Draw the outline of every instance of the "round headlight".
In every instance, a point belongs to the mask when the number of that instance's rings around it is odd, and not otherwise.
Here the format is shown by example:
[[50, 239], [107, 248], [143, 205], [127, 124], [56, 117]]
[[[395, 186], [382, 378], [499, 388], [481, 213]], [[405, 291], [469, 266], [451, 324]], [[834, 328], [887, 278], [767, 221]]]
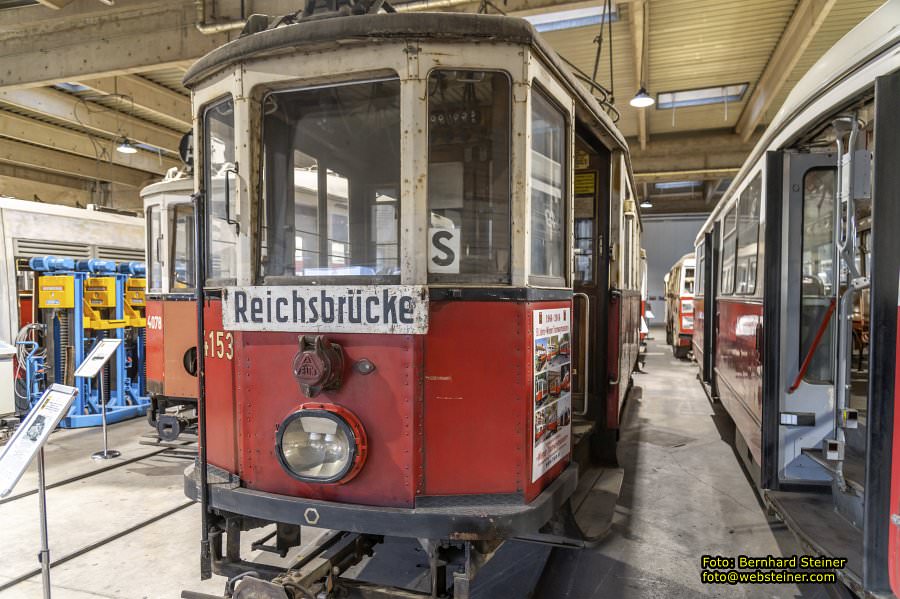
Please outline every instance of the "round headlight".
[[347, 482], [359, 471], [365, 456], [365, 435], [357, 419], [347, 411], [334, 405], [316, 404], [301, 406], [300, 410], [287, 417], [279, 428], [277, 436], [276, 452], [283, 468], [293, 477], [305, 482], [327, 483]]

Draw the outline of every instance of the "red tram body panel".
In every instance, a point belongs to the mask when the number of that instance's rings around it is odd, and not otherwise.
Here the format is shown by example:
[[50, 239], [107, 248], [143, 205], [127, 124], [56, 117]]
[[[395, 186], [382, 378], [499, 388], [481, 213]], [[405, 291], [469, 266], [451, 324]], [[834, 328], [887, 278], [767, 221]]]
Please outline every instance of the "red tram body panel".
[[760, 332], [762, 325], [763, 305], [759, 302], [730, 299], [719, 299], [718, 306], [718, 331], [715, 360], [716, 379], [719, 395], [746, 440], [755, 460], [761, 460], [762, 386], [762, 369], [758, 342], [761, 338]]
[[191, 358], [187, 355], [196, 347], [197, 311], [196, 302], [192, 300], [175, 300], [162, 297], [148, 297], [146, 301], [147, 305], [147, 323], [146, 336], [147, 358], [147, 381], [149, 389], [154, 393], [170, 398], [196, 398], [198, 392], [196, 376], [192, 375], [185, 367], [185, 360]]
[[[567, 456], [531, 483], [533, 407], [528, 400], [532, 395], [533, 366], [529, 351], [532, 338], [529, 333], [534, 309], [570, 308], [568, 302], [515, 303], [511, 302], [435, 302], [431, 305], [428, 335], [328, 335], [329, 340], [342, 346], [348, 364], [367, 358], [376, 365], [370, 376], [350, 371], [340, 389], [316, 398], [345, 407], [358, 417], [368, 434], [369, 458], [359, 475], [345, 484], [328, 485], [301, 483], [286, 474], [277, 460], [273, 434], [282, 420], [308, 399], [303, 396], [290, 368], [297, 351], [297, 335], [263, 332], [234, 332], [222, 330], [221, 301], [211, 300], [205, 309], [208, 413], [208, 456], [211, 464], [238, 474], [248, 489], [334, 501], [395, 507], [413, 507], [417, 496], [523, 494], [526, 502], [534, 498], [568, 465]], [[268, 376], [253, 376], [262, 367]]]

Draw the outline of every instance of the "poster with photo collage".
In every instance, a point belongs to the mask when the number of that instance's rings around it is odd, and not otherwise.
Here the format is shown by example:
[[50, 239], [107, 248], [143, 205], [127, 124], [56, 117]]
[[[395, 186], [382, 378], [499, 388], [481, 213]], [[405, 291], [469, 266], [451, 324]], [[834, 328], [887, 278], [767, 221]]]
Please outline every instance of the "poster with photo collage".
[[570, 453], [571, 439], [571, 315], [569, 307], [560, 309], [538, 310], [533, 311], [533, 364], [534, 379], [533, 384], [533, 445], [532, 482], [536, 481], [553, 466]]

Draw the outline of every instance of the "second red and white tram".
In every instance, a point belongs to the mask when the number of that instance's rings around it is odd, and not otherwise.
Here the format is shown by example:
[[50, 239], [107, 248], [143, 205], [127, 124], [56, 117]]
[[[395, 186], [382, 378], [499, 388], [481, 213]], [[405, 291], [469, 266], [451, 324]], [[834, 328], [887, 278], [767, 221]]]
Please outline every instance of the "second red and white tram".
[[[201, 460], [185, 477], [186, 493], [203, 502], [203, 564], [225, 574], [250, 574], [239, 582], [236, 597], [331, 596], [332, 585], [362, 585], [335, 576], [387, 536], [418, 538], [428, 557], [430, 596], [467, 597], [472, 576], [503, 539], [525, 536], [537, 541], [582, 544], [594, 535], [584, 528], [575, 535], [570, 500], [584, 470], [613, 455], [621, 411], [640, 343], [640, 224], [626, 143], [606, 112], [524, 20], [494, 16], [432, 13], [424, 14], [296, 15], [272, 21], [255, 16], [242, 37], [202, 58], [185, 76], [194, 101], [200, 207], [200, 364]], [[300, 543], [301, 525], [334, 529], [317, 555], [328, 567], [311, 572], [308, 561], [276, 568], [249, 562], [241, 553], [241, 533], [275, 522], [270, 549], [282, 554]], [[622, 475], [608, 468], [581, 478], [589, 487]], [[608, 526], [609, 514], [595, 515], [593, 534]], [[398, 596], [368, 585], [369, 596]]]
[[736, 448], [772, 510], [778, 514], [811, 553], [848, 560], [836, 574], [855, 592], [868, 597], [900, 592], [900, 427], [896, 371], [898, 363], [898, 275], [900, 264], [900, 74], [900, 2], [892, 0], [871, 15], [827, 52], [795, 87], [696, 239], [697, 269], [695, 351], [702, 378], [721, 401], [736, 425]]
[[[141, 193], [147, 226], [147, 284], [146, 309], [147, 387], [151, 400], [148, 419], [163, 440], [171, 441], [188, 428], [194, 428], [197, 419], [196, 406], [198, 391], [196, 357], [197, 339], [196, 312], [195, 207], [193, 201], [193, 177], [179, 173], [143, 189]], [[178, 408], [172, 413], [167, 413], [168, 408]]]

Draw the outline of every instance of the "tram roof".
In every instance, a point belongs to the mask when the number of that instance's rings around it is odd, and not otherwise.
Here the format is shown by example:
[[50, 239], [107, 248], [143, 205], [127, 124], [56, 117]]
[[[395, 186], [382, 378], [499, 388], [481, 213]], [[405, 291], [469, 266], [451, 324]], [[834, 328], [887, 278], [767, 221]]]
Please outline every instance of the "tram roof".
[[359, 15], [310, 20], [272, 27], [261, 32], [244, 35], [212, 51], [193, 64], [185, 74], [183, 82], [186, 87], [193, 88], [202, 80], [225, 68], [239, 62], [296, 50], [322, 50], [330, 48], [345, 48], [349, 41], [356, 40], [361, 43], [376, 40], [410, 40], [477, 42], [494, 42], [527, 45], [536, 50], [578, 100], [582, 108], [588, 110], [592, 118], [602, 124], [602, 129], [593, 131], [612, 149], [628, 150], [625, 139], [601, 105], [573, 75], [549, 44], [545, 42], [530, 23], [524, 19], [508, 16], [455, 13], [425, 12], [411, 13]]

